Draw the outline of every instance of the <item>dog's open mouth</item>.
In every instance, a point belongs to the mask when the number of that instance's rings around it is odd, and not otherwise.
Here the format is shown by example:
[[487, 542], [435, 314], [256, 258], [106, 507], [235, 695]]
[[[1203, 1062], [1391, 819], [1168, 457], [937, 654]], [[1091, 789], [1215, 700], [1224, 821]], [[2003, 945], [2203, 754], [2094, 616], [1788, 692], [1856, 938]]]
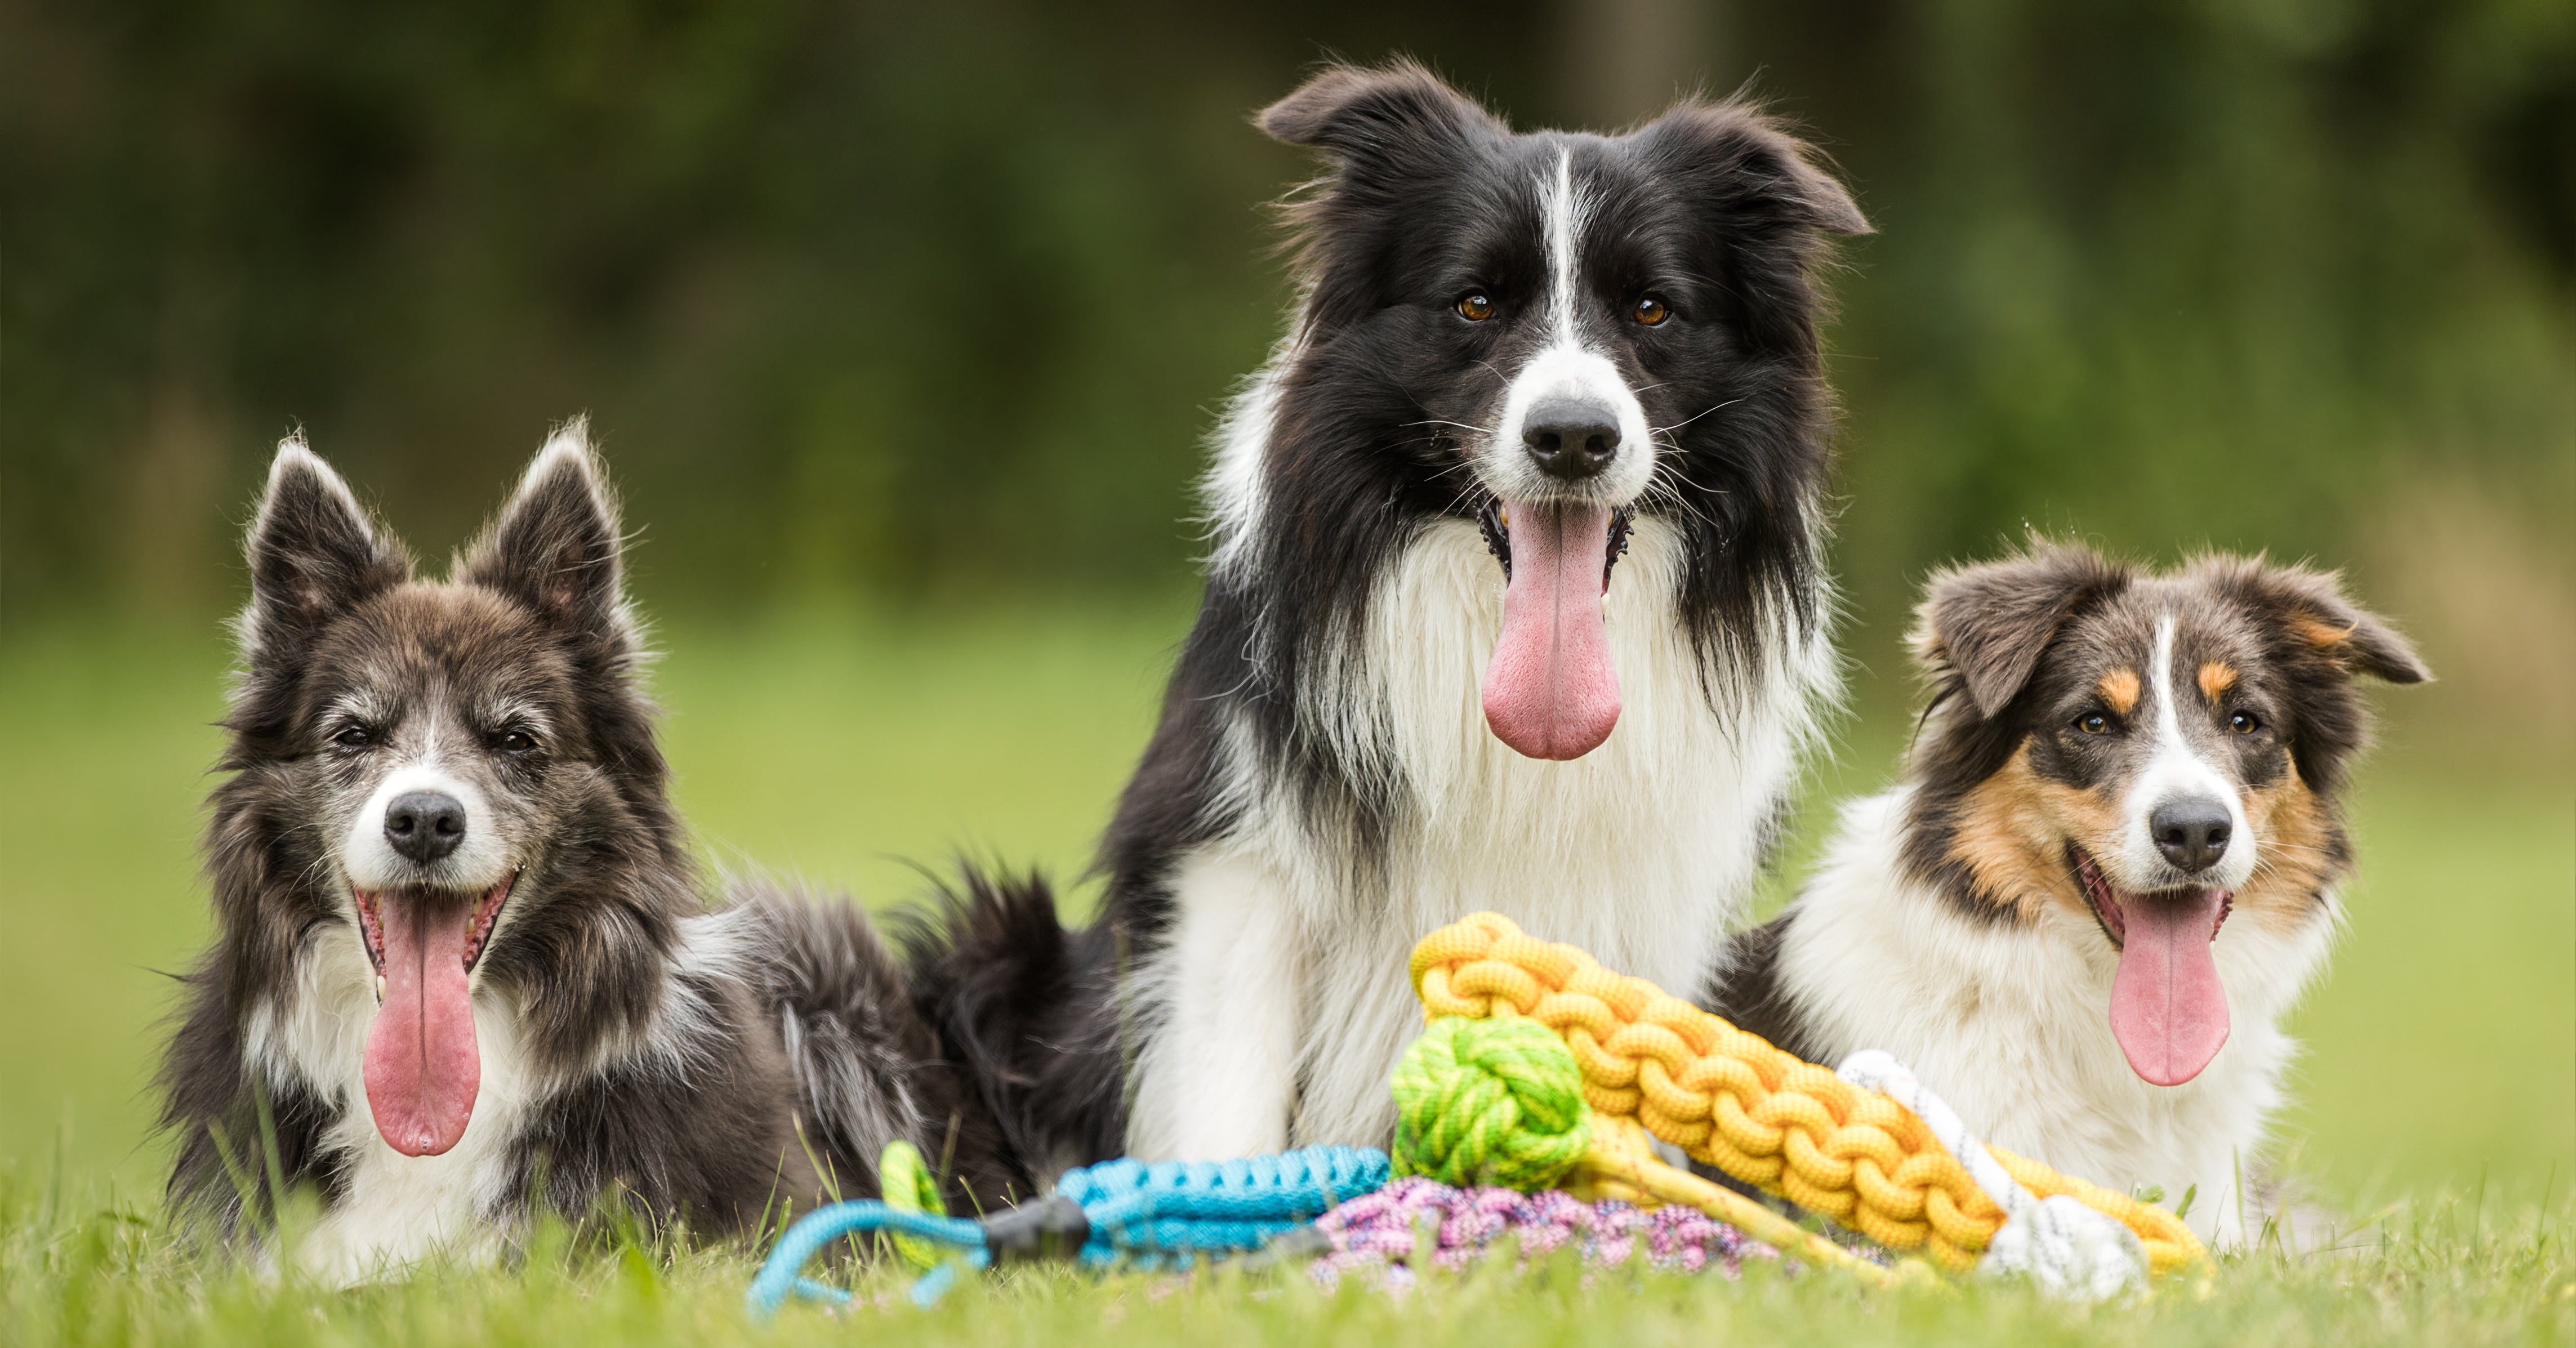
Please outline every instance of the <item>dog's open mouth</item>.
[[1601, 744], [1614, 728], [1621, 708], [1617, 675], [1609, 654], [1603, 600], [1613, 566], [1627, 548], [1631, 512], [1592, 502], [1490, 502], [1479, 517], [1486, 543], [1503, 565], [1506, 581], [1502, 628], [1482, 688], [1482, 705], [1490, 729], [1509, 747], [1530, 758], [1561, 761], [1579, 758]]
[[2232, 894], [2215, 888], [2179, 888], [2140, 894], [2117, 889], [2088, 851], [2069, 843], [2069, 865], [2098, 922], [2120, 955], [2110, 1006], [2110, 1025], [2133, 1072], [2153, 1085], [2176, 1086], [2194, 1079], [2209, 1063], [2229, 1036], [2230, 1014], [2211, 948], [2232, 907]]
[[375, 969], [378, 1006], [364, 1049], [364, 1082], [375, 1123], [387, 1144], [407, 1156], [444, 1154], [463, 1137], [479, 1091], [479, 1051], [472, 1017], [470, 976], [519, 877], [515, 873], [481, 894], [416, 888], [369, 891], [352, 887], [362, 938]]
[[[432, 904], [447, 900], [447, 895], [433, 891], [404, 889], [385, 891], [370, 891], [351, 886], [351, 892], [360, 917], [360, 927], [368, 956], [376, 971], [378, 1001], [383, 999], [386, 964], [383, 905], [389, 894], [406, 901], [416, 895]], [[462, 967], [469, 972], [478, 962], [500, 912], [519, 876], [515, 870], [510, 877], [482, 894], [474, 897], [462, 955]]]
[[[1504, 504], [1499, 498], [1489, 498], [1478, 515], [1478, 523], [1488, 549], [1498, 560], [1508, 581], [1512, 573], [1512, 551], [1509, 526]], [[1634, 513], [1631, 508], [1622, 507], [1612, 511], [1609, 532], [1605, 548], [1606, 556], [1602, 571], [1602, 584], [1606, 593], [1610, 574], [1628, 548]]]

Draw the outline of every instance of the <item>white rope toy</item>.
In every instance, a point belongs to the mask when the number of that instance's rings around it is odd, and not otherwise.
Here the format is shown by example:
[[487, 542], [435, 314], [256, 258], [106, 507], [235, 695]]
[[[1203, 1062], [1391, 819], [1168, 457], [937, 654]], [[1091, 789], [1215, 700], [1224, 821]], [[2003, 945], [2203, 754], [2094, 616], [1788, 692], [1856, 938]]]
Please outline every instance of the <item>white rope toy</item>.
[[2027, 1274], [2052, 1296], [2095, 1303], [2147, 1285], [2150, 1267], [2143, 1243], [2126, 1225], [2064, 1194], [2041, 1201], [2012, 1177], [1949, 1107], [1892, 1054], [1874, 1049], [1853, 1053], [1838, 1067], [1837, 1076], [1857, 1088], [1882, 1092], [1916, 1114], [1982, 1190], [2007, 1216], [1978, 1263], [1978, 1272], [1989, 1275]]

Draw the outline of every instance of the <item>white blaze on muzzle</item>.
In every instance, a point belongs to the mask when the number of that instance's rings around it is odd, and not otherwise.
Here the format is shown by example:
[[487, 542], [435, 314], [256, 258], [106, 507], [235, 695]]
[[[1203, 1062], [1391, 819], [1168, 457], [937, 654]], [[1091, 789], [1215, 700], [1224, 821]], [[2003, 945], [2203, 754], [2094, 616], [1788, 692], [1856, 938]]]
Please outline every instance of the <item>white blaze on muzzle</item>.
[[[510, 863], [487, 800], [475, 786], [433, 758], [404, 765], [386, 775], [352, 819], [341, 849], [341, 864], [351, 884], [368, 890], [429, 883], [457, 889], [480, 889], [498, 882]], [[440, 794], [455, 800], [465, 812], [464, 840], [452, 852], [426, 865], [399, 854], [386, 835], [387, 810], [397, 800], [417, 794]]]
[[[1553, 178], [1539, 184], [1551, 277], [1546, 344], [1513, 373], [1495, 433], [1477, 465], [1480, 478], [1497, 497], [1511, 559], [1502, 626], [1480, 694], [1487, 723], [1498, 739], [1526, 757], [1550, 760], [1577, 759], [1606, 741], [1620, 714], [1620, 696], [1602, 609], [1615, 515], [1644, 491], [1654, 469], [1654, 449], [1641, 403], [1613, 360], [1584, 340], [1579, 271], [1580, 234], [1589, 210], [1572, 184], [1569, 152], [1560, 154]], [[1550, 471], [1535, 453], [1533, 414], [1562, 415], [1569, 408], [1592, 424], [1616, 427], [1616, 444], [1606, 461], [1575, 475]]]
[[[2197, 884], [2234, 891], [2249, 880], [2256, 857], [2239, 786], [2228, 771], [2191, 742], [2181, 725], [2182, 706], [2175, 679], [2176, 620], [2169, 614], [2159, 618], [2144, 711], [2152, 724], [2152, 754], [2124, 797], [2122, 848], [2118, 860], [2119, 880], [2144, 887]], [[2229, 815], [2231, 844], [2215, 865], [2196, 875], [2184, 875], [2167, 861], [2157, 843], [2151, 821], [2159, 806], [2187, 798], [2223, 804]]]
[[[2233, 897], [2252, 873], [2255, 849], [2237, 784], [2184, 734], [2174, 672], [2176, 621], [2169, 613], [2158, 621], [2146, 711], [2153, 727], [2152, 756], [2126, 795], [2122, 848], [2110, 873], [2082, 877], [2120, 940], [2109, 1014], [2110, 1024], [2133, 1071], [2153, 1085], [2177, 1086], [2196, 1078], [2226, 1042], [2232, 1021], [2212, 949]], [[2224, 803], [2230, 823], [2228, 846], [2218, 859], [2202, 871], [2186, 873], [2166, 858], [2158, 844], [2153, 821], [2158, 808], [2177, 801]]]

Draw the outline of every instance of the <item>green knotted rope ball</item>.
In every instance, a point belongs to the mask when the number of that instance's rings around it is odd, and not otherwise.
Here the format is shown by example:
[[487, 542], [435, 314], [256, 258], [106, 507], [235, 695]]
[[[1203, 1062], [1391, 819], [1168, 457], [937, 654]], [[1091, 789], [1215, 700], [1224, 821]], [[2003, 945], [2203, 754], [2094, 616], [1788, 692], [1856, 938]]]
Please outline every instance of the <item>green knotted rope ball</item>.
[[1452, 1186], [1497, 1185], [1524, 1191], [1544, 1190], [1563, 1177], [1589, 1149], [1592, 1129], [1579, 1067], [1570, 1049], [1546, 1027], [1528, 1019], [1447, 1017], [1434, 1022], [1401, 1058], [1390, 1084], [1399, 1114], [1393, 1157], [1395, 1175], [1422, 1175]]

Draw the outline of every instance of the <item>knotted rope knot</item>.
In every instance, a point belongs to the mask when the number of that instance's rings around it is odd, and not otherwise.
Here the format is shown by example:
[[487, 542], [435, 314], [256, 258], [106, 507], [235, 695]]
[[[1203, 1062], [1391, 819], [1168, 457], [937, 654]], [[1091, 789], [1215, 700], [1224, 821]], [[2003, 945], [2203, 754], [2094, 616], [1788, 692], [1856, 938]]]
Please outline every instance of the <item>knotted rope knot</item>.
[[[1601, 1120], [1634, 1119], [1654, 1136], [1735, 1177], [1844, 1224], [1893, 1251], [1923, 1250], [1952, 1272], [1969, 1271], [2005, 1224], [2006, 1214], [1912, 1110], [1883, 1094], [1863, 1090], [1639, 979], [1609, 972], [1578, 948], [1535, 940], [1500, 915], [1483, 912], [1436, 931], [1418, 944], [1411, 958], [1411, 977], [1428, 1017], [1528, 1017], [1564, 1039], [1582, 1071], [1584, 1098]], [[2199, 1240], [2172, 1213], [2074, 1179], [1999, 1149], [1985, 1149], [2012, 1178], [2042, 1198], [2063, 1195], [2117, 1219], [2141, 1239], [2158, 1273], [2206, 1262]]]
[[1991, 1275], [2026, 1275], [2051, 1294], [2076, 1300], [2102, 1301], [2147, 1284], [2149, 1258], [2140, 1238], [2115, 1218], [2087, 1207], [2069, 1194], [2040, 1199], [2013, 1178], [1948, 1105], [1890, 1053], [1865, 1049], [1846, 1058], [1836, 1074], [1850, 1084], [1891, 1097], [1921, 1118], [1947, 1152], [1964, 1167], [1981, 1190], [2008, 1214], [1979, 1261], [1978, 1271]]
[[1478, 1020], [1451, 1017], [1435, 1020], [1401, 1058], [1391, 1085], [1399, 1116], [1393, 1156], [1397, 1176], [1423, 1175], [1456, 1189], [1492, 1185], [1528, 1192], [1550, 1188], [1581, 1160], [1592, 1144], [1591, 1114], [1583, 1098], [1581, 1070], [1562, 1040], [1537, 1022], [1516, 1018]]

